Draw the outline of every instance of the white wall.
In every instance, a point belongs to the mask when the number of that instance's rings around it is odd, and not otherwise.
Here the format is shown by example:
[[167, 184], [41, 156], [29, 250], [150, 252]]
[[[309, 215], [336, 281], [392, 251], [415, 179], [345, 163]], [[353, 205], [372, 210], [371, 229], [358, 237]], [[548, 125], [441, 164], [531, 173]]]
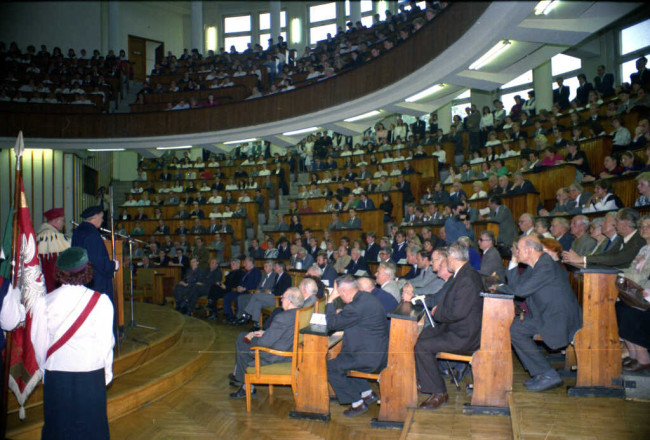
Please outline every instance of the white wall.
[[170, 9], [162, 2], [120, 2], [120, 8], [122, 40], [122, 49], [128, 51], [128, 34], [139, 37], [165, 42], [165, 52], [170, 50], [175, 54], [181, 54], [184, 47], [184, 24], [183, 15]]
[[39, 50], [41, 44], [46, 44], [50, 52], [54, 46], [60, 47], [65, 54], [69, 48], [74, 48], [78, 55], [80, 49], [84, 48], [91, 54], [94, 49], [101, 50], [100, 2], [60, 2], [4, 2], [1, 7], [0, 18], [0, 40], [8, 44], [12, 41], [16, 41], [23, 52], [27, 46], [33, 44]]

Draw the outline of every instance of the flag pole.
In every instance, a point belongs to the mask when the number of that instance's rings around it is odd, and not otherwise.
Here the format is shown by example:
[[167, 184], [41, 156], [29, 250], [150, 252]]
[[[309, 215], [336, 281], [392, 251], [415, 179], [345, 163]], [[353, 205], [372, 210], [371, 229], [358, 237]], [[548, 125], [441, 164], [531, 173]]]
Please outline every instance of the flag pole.
[[[12, 285], [16, 288], [19, 261], [18, 248], [18, 217], [20, 202], [20, 191], [19, 186], [22, 173], [22, 156], [24, 147], [22, 131], [20, 131], [15, 145], [16, 163], [14, 185], [14, 198], [13, 203], [14, 209], [12, 223], [12, 245], [11, 250], [12, 266]], [[3, 378], [2, 401], [2, 405], [0, 409], [0, 434], [1, 438], [5, 438], [7, 423], [8, 397], [8, 381], [10, 369], [10, 364], [12, 348], [12, 332], [7, 332], [6, 339]]]

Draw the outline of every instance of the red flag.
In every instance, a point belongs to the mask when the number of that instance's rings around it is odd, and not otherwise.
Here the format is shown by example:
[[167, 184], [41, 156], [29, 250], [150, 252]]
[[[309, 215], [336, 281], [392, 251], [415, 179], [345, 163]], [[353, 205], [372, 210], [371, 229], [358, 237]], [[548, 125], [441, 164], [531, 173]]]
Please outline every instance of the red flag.
[[22, 420], [25, 416], [24, 405], [28, 397], [41, 380], [42, 374], [36, 359], [30, 336], [32, 321], [31, 309], [34, 302], [39, 296], [44, 296], [46, 291], [38, 257], [36, 239], [24, 191], [22, 176], [19, 185], [20, 191], [19, 204], [17, 208], [18, 222], [18, 241], [14, 256], [16, 276], [16, 286], [20, 288], [22, 295], [22, 300], [27, 312], [25, 322], [13, 331], [13, 341], [10, 360], [9, 387], [14, 393], [20, 406], [19, 416]]

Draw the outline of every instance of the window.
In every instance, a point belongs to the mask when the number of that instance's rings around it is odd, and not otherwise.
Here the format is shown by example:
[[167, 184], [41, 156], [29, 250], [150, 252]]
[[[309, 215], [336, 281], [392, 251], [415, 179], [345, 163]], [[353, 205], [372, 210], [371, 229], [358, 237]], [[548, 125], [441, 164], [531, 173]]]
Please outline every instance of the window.
[[249, 32], [251, 31], [251, 16], [246, 14], [245, 16], [225, 17], [224, 22], [224, 30], [226, 34], [234, 33]]
[[465, 99], [469, 99], [471, 96], [471, 91], [472, 90], [468, 89], [454, 99], [460, 100]]
[[625, 55], [644, 48], [650, 45], [650, 19], [644, 21], [624, 29], [621, 32], [621, 55]]
[[[259, 30], [268, 30], [271, 28], [270, 13], [260, 13], [259, 16]], [[286, 11], [281, 11], [280, 22], [280, 28], [286, 28]]]
[[372, 15], [368, 15], [366, 16], [362, 16], [361, 22], [363, 23], [361, 24], [367, 28], [368, 28], [372, 27], [374, 23], [373, 21], [373, 17]]
[[[268, 39], [272, 37], [270, 33], [259, 34], [259, 43], [265, 50], [268, 46]], [[281, 32], [281, 35], [285, 43], [286, 41], [287, 43], [287, 37], [286, 32]], [[277, 43], [277, 41], [274, 42]]]
[[238, 52], [244, 52], [247, 48], [247, 44], [251, 42], [251, 35], [246, 35], [243, 36], [226, 37], [224, 41], [224, 46], [226, 51], [230, 53], [230, 47], [234, 45]]
[[337, 32], [337, 27], [336, 23], [329, 24], [310, 28], [310, 44], [315, 44], [319, 41], [327, 39], [327, 34], [329, 33], [333, 36], [335, 36]]
[[526, 84], [533, 82], [532, 70], [529, 70], [518, 77], [503, 85], [500, 89], [507, 89]]
[[[630, 83], [630, 75], [637, 71], [636, 66], [636, 59], [640, 58], [640, 56], [628, 61], [621, 64], [621, 76], [620, 83], [626, 82]], [[643, 55], [648, 59], [650, 59], [650, 53]]]
[[469, 106], [467, 102], [462, 104], [458, 104], [451, 107], [451, 111], [452, 121], [453, 123], [453, 118], [455, 115], [459, 115], [461, 117], [461, 121], [466, 115], [465, 110], [465, 108]]
[[216, 51], [217, 49], [217, 30], [215, 26], [211, 26], [206, 28], [206, 48], [208, 51], [211, 50]]
[[[313, 23], [323, 21], [336, 19], [336, 2], [327, 3], [309, 7], [309, 12], [310, 22]], [[337, 31], [335, 29], [334, 33]]]
[[569, 72], [577, 70], [581, 68], [581, 60], [578, 58], [563, 54], [559, 54], [551, 58], [551, 62], [552, 76], [554, 77]]

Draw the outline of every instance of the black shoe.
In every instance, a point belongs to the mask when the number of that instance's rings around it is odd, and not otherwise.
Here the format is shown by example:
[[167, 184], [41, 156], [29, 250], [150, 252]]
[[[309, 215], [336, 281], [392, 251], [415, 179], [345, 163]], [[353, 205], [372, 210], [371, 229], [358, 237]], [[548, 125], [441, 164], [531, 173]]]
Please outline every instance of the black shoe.
[[347, 417], [355, 417], [359, 415], [363, 414], [369, 410], [369, 409], [368, 405], [364, 402], [359, 405], [360, 406], [355, 407], [351, 406], [347, 410], [343, 411], [343, 415]]
[[235, 322], [235, 325], [244, 325], [249, 323], [250, 322], [250, 318], [246, 317], [247, 316], [243, 316]]
[[253, 327], [252, 325], [251, 331], [257, 331], [261, 330], [260, 326], [259, 326], [258, 322], [254, 322]]
[[[239, 390], [237, 392], [229, 394], [229, 397], [235, 399], [240, 399], [245, 398], [246, 395], [244, 386], [241, 386]], [[251, 397], [256, 397], [256, 392], [254, 386], [252, 389]]]
[[217, 320], [218, 318], [217, 314], [216, 313], [212, 313], [206, 318], [209, 320]]
[[372, 404], [376, 402], [379, 402], [379, 397], [374, 391], [368, 396], [363, 398], [364, 403], [369, 407]]
[[563, 383], [562, 379], [554, 369], [552, 371], [541, 374], [535, 377], [534, 383], [529, 383], [526, 387], [529, 391], [540, 392], [549, 390], [561, 386]]
[[229, 380], [229, 385], [233, 387], [242, 388], [243, 390], [243, 386], [245, 384], [235, 379], [233, 380]]

